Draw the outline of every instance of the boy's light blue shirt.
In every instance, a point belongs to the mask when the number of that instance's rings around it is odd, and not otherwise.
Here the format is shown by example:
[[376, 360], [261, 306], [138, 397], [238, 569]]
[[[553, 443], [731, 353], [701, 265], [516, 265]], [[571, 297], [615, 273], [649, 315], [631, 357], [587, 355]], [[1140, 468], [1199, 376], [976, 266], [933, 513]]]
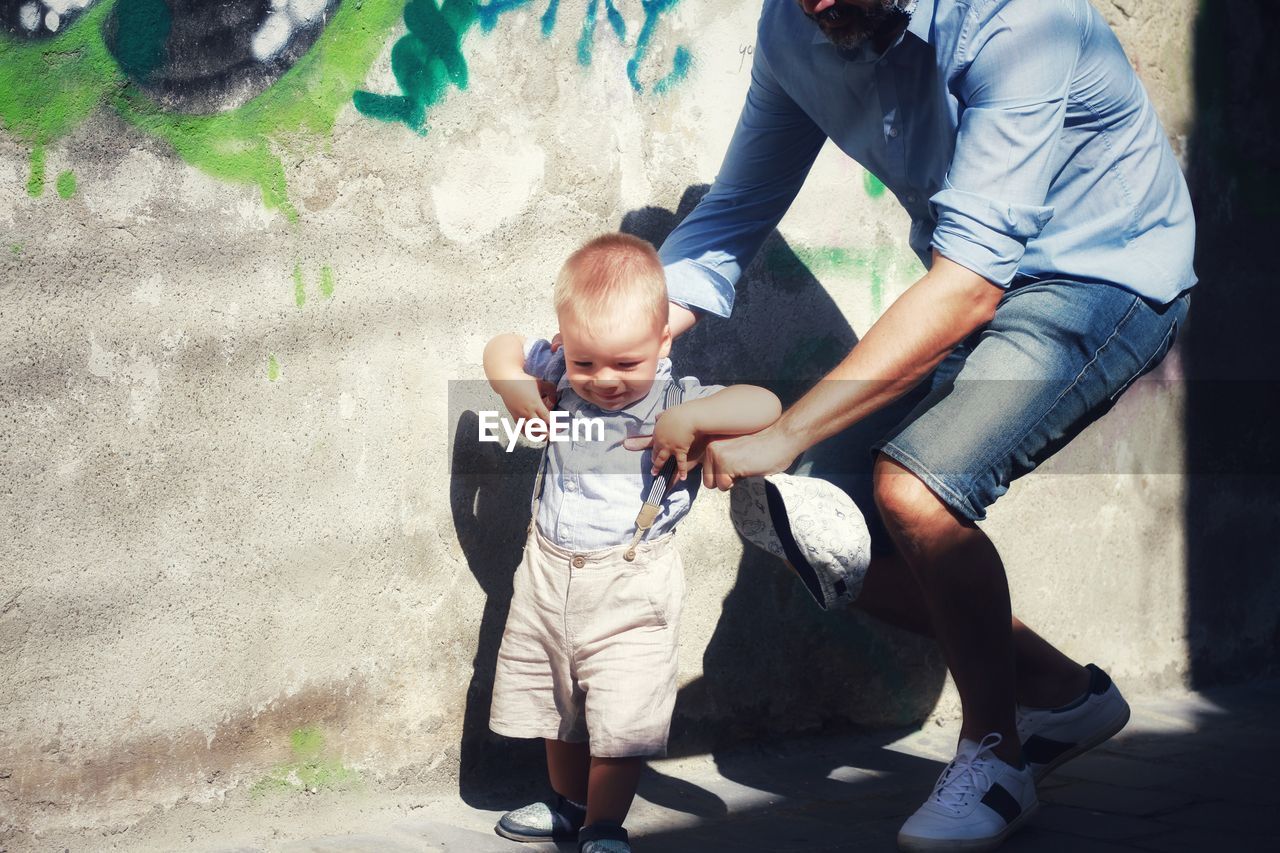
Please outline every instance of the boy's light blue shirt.
[[[576, 394], [568, 381], [563, 351], [552, 352], [548, 340], [537, 340], [526, 345], [524, 371], [533, 377], [558, 383], [558, 409], [568, 412], [573, 419], [599, 418], [604, 428], [603, 441], [550, 442], [536, 522], [543, 535], [568, 551], [585, 552], [627, 544], [634, 533], [636, 517], [653, 482], [651, 452], [626, 450], [621, 441], [629, 436], [651, 434], [658, 415], [665, 409], [666, 388], [672, 377], [670, 359], [660, 359], [653, 387], [644, 398], [618, 411], [603, 410]], [[701, 480], [695, 475], [667, 491], [662, 509], [646, 538], [655, 538], [673, 530], [688, 512]], [[700, 384], [695, 378], [679, 378], [683, 391], [682, 402], [709, 396], [725, 386]]]
[[660, 249], [673, 301], [727, 318], [741, 273], [797, 194], [826, 138], [867, 168], [896, 196], [912, 218], [910, 246], [928, 267], [932, 249], [1001, 286], [1018, 274], [1112, 283], [1163, 303], [1193, 284], [1194, 219], [1186, 183], [1147, 95], [1109, 26], [1086, 0], [917, 0], [906, 33], [881, 56], [866, 45], [854, 52], [839, 52], [792, 0], [766, 0], [759, 24], [748, 96], [720, 172], [708, 194]]

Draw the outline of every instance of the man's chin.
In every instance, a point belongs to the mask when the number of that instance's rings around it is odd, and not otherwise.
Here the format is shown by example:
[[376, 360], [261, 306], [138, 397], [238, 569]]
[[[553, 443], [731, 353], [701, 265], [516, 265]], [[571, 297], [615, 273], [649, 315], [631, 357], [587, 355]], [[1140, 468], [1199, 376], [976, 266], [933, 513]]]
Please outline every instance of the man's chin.
[[866, 43], [869, 37], [867, 33], [860, 31], [838, 30], [829, 30], [819, 26], [824, 35], [837, 49], [842, 51], [855, 49]]

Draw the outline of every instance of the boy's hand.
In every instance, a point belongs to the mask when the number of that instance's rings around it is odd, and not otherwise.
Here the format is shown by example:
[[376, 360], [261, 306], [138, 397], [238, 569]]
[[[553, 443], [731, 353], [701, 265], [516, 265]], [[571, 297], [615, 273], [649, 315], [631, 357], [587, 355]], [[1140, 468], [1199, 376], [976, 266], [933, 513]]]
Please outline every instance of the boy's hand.
[[548, 383], [542, 383], [530, 375], [517, 379], [503, 380], [493, 383], [510, 414], [517, 419], [539, 419], [546, 423], [550, 423], [550, 408], [556, 404], [555, 388]]
[[675, 457], [677, 464], [677, 470], [671, 485], [678, 483], [687, 478], [688, 473], [697, 463], [696, 458], [692, 459], [694, 446], [698, 439], [695, 420], [684, 406], [677, 406], [660, 413], [656, 422], [652, 442], [653, 475], [658, 476], [669, 459]]

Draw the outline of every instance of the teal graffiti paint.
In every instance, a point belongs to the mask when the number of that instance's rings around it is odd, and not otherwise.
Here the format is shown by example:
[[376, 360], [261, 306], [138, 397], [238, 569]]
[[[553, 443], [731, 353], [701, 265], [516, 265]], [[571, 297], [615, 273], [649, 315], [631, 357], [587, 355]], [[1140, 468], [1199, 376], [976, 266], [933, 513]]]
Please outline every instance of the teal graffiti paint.
[[117, 0], [115, 12], [117, 32], [116, 41], [117, 59], [123, 71], [132, 78], [144, 80], [164, 62], [166, 46], [172, 28], [172, 16], [168, 5], [162, 0]]
[[492, 0], [484, 4], [477, 4], [476, 11], [482, 31], [489, 32], [493, 30], [502, 15], [515, 10], [530, 3], [532, 0]]
[[[579, 64], [584, 67], [590, 66], [593, 58], [594, 42], [596, 26], [599, 16], [600, 0], [591, 0], [587, 8], [583, 23], [582, 31], [577, 48]], [[612, 0], [604, 0], [606, 18], [615, 35], [621, 43], [626, 43], [626, 24], [624, 19], [617, 9]]]
[[559, 0], [550, 0], [548, 6], [541, 19], [541, 31], [544, 38], [549, 37], [554, 30], [559, 3]]
[[468, 84], [467, 65], [461, 51], [462, 37], [485, 7], [478, 7], [470, 0], [446, 0], [438, 8], [433, 0], [410, 0], [404, 11], [404, 20], [408, 31], [393, 47], [391, 55], [392, 70], [402, 95], [386, 95], [356, 90], [352, 102], [360, 113], [379, 120], [402, 123], [419, 134], [427, 134], [426, 112], [441, 99], [450, 83], [463, 90]]
[[[491, 32], [504, 15], [529, 5], [533, 0], [493, 0], [482, 4], [469, 0], [445, 0], [439, 7], [434, 0], [409, 0], [402, 13], [408, 32], [392, 47], [391, 66], [400, 94], [382, 94], [359, 90], [353, 94], [353, 104], [363, 116], [403, 125], [423, 136], [428, 132], [427, 114], [444, 96], [450, 84], [463, 91], [468, 85], [468, 68], [460, 46], [464, 35], [477, 22], [482, 32]], [[653, 36], [661, 17], [675, 6], [678, 0], [643, 0], [644, 22], [625, 73], [638, 94], [646, 91], [639, 72], [650, 51]], [[651, 86], [654, 94], [664, 94], [687, 76], [692, 66], [692, 54], [686, 46], [675, 47], [671, 69]], [[592, 0], [587, 9], [576, 49], [579, 65], [591, 65], [596, 24], [600, 14], [600, 0]], [[604, 15], [615, 35], [625, 44], [627, 34], [626, 23], [613, 0], [604, 0]], [[539, 21], [544, 39], [554, 31], [560, 10], [559, 0], [550, 0]]]
[[[645, 90], [639, 79], [639, 71], [649, 51], [653, 34], [662, 15], [672, 10], [680, 0], [642, 0], [642, 7], [645, 15], [632, 57], [627, 64], [627, 76], [634, 90], [639, 94]], [[691, 56], [687, 48], [680, 46], [675, 51], [672, 71], [660, 79], [654, 87], [656, 92], [665, 92], [687, 74], [691, 61]]]
[[672, 87], [685, 79], [692, 64], [692, 54], [683, 46], [678, 46], [673, 57], [673, 67], [671, 71], [654, 85], [654, 94], [665, 95]]

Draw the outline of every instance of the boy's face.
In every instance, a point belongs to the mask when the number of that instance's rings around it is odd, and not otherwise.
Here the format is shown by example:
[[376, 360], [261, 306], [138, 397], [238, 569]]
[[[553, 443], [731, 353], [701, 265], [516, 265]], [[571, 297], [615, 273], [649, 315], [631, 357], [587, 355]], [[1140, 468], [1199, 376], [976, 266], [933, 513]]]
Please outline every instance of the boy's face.
[[566, 314], [560, 317], [560, 329], [570, 384], [577, 394], [602, 409], [612, 411], [621, 409], [643, 398], [650, 390], [654, 381], [658, 361], [668, 355], [672, 340], [669, 325], [656, 323], [619, 321], [610, 323], [593, 323], [591, 329]]

